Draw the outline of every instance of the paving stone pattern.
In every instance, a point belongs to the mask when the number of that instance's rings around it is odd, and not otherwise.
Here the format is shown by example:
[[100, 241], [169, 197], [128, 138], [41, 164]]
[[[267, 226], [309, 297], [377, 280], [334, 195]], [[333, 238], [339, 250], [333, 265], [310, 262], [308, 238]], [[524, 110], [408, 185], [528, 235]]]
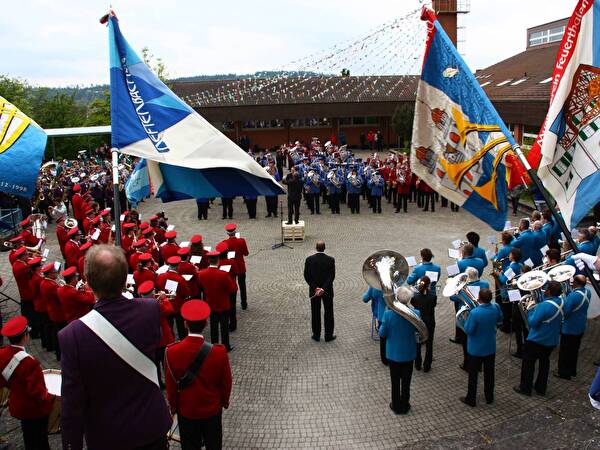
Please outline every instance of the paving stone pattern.
[[[361, 215], [353, 217], [343, 204], [342, 215], [332, 216], [325, 207], [320, 215], [310, 216], [303, 204], [300, 217], [307, 222], [305, 242], [291, 243], [293, 249], [270, 249], [280, 238], [280, 219], [266, 219], [264, 200], [259, 201], [258, 220], [248, 220], [241, 198], [234, 201], [234, 219], [251, 250], [247, 259], [248, 311], [239, 311], [239, 329], [231, 336], [235, 349], [230, 355], [234, 381], [230, 409], [224, 412], [224, 444], [226, 448], [284, 449], [303, 448], [317, 449], [466, 448], [494, 447], [499, 448], [598, 448], [598, 415], [591, 410], [585, 390], [595, 373], [592, 361], [600, 356], [598, 349], [600, 327], [596, 321], [591, 322], [583, 340], [577, 381], [563, 381], [551, 377], [547, 397], [521, 397], [511, 390], [519, 380], [520, 362], [508, 354], [512, 349], [506, 334], [499, 333], [496, 372], [496, 399], [493, 405], [485, 405], [481, 379], [478, 408], [465, 407], [457, 398], [466, 394], [467, 376], [458, 366], [461, 360], [461, 347], [448, 341], [454, 330], [454, 311], [449, 301], [440, 296], [437, 310], [433, 368], [430, 373], [414, 372], [411, 395], [412, 411], [406, 416], [396, 416], [389, 410], [390, 394], [389, 370], [379, 362], [379, 343], [372, 339], [370, 306], [363, 303], [360, 297], [367, 287], [361, 276], [361, 266], [366, 257], [377, 249], [391, 249], [418, 259], [420, 247], [430, 247], [436, 256], [434, 261], [445, 267], [452, 263], [446, 254], [451, 242], [471, 230], [479, 232], [484, 243], [492, 230], [464, 211], [453, 213], [447, 208], [438, 208], [437, 213], [423, 212], [410, 203], [408, 214], [395, 214], [391, 205], [384, 203], [382, 215], [371, 214], [363, 201]], [[335, 304], [336, 341], [315, 343], [311, 338], [308, 290], [302, 276], [304, 259], [311, 254], [318, 239], [326, 240], [327, 253], [336, 258]], [[202, 233], [206, 245], [214, 245], [225, 237], [218, 199], [209, 211], [209, 221], [197, 221], [195, 202], [187, 201], [165, 204], [152, 200], [141, 204], [140, 210], [144, 217], [163, 208], [177, 228], [179, 241], [188, 240], [193, 233]], [[17, 448], [23, 448], [17, 421], [8, 418], [5, 412], [0, 420], [0, 433]], [[6, 253], [0, 260], [0, 274], [5, 282], [4, 290], [10, 295], [17, 296]], [[46, 368], [59, 368], [52, 354], [41, 351], [37, 341], [30, 348]], [[49, 233], [50, 257], [59, 254], [52, 229]], [[60, 448], [60, 437], [53, 436], [52, 448]], [[15, 310], [14, 305], [5, 305], [4, 315]], [[554, 351], [552, 369], [556, 366]]]

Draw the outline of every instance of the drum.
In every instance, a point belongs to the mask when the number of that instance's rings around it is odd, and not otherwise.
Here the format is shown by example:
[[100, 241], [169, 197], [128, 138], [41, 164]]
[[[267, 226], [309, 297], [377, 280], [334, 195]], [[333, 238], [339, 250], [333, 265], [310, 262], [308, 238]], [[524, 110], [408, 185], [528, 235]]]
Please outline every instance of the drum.
[[56, 369], [48, 369], [43, 371], [46, 387], [49, 393], [55, 395], [52, 411], [51, 411], [48, 422], [48, 434], [56, 434], [60, 432], [60, 417], [61, 397], [60, 399], [61, 391], [61, 381], [62, 383], [61, 371]]
[[169, 440], [180, 443], [180, 438], [178, 424], [178, 419], [176, 414], [174, 414], [172, 418], [172, 425], [167, 435], [168, 440]]

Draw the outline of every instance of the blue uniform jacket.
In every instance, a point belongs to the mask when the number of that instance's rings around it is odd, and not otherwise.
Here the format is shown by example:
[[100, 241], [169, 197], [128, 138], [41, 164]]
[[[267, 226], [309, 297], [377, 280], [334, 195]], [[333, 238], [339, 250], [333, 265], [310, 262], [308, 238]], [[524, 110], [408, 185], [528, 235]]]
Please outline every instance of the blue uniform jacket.
[[[407, 284], [413, 285], [422, 277], [426, 275], [426, 272], [438, 272], [438, 280], [440, 279], [441, 271], [440, 266], [436, 265], [431, 262], [423, 262], [414, 267], [412, 272], [409, 276], [407, 280]], [[434, 289], [437, 283], [432, 281], [431, 288]]]
[[496, 336], [497, 324], [503, 320], [503, 316], [500, 308], [496, 303], [480, 304], [470, 312], [465, 324], [465, 332], [467, 335], [467, 349], [468, 353], [474, 356], [487, 356], [496, 353]]
[[543, 230], [533, 231], [534, 246], [536, 250], [533, 253], [533, 257], [531, 258], [535, 266], [541, 265], [543, 261], [543, 255], [540, 249], [545, 246], [548, 242], [546, 238], [546, 235]]
[[511, 243], [510, 245], [505, 245], [498, 250], [498, 252], [493, 258], [494, 261], [502, 260], [502, 270], [504, 271], [508, 267], [510, 263], [509, 254], [512, 247]]
[[319, 186], [316, 186], [314, 182], [313, 184], [312, 178], [307, 177], [304, 186], [308, 189], [308, 193], [312, 194], [316, 194], [320, 193], [320, 188], [322, 184], [322, 180], [320, 176], [319, 179]]
[[350, 194], [360, 194], [362, 189], [363, 181], [361, 177], [357, 175], [357, 186], [354, 186], [347, 178], [346, 183], [347, 192]]
[[[341, 184], [340, 187], [335, 186], [330, 180], [327, 180], [327, 186], [329, 190], [330, 193], [335, 194], [340, 193], [341, 191]], [[338, 180], [343, 180], [343, 178], [340, 178], [337, 174]]]
[[482, 260], [484, 264], [483, 266], [484, 268], [488, 266], [488, 261], [486, 253], [484, 249], [480, 247], [474, 247], [474, 249], [473, 256]]
[[383, 296], [383, 292], [380, 290], [370, 287], [363, 295], [363, 302], [367, 303], [367, 302], [371, 301], [371, 307], [373, 316], [381, 323], [382, 322], [384, 313], [386, 309], [386, 305], [385, 300]]
[[550, 243], [552, 235], [553, 228], [553, 224], [551, 223], [544, 223], [542, 227], [542, 231], [544, 232], [545, 236], [545, 241], [548, 245]]
[[533, 232], [529, 230], [524, 230], [517, 239], [513, 240], [512, 245], [513, 247], [520, 248], [522, 255], [520, 262], [524, 262], [528, 259], [534, 260], [536, 251], [539, 254], [539, 248], [536, 248], [536, 240]]
[[478, 270], [478, 273], [480, 277], [482, 276], [484, 267], [485, 267], [484, 263], [481, 259], [474, 256], [470, 256], [462, 259], [457, 262], [458, 266], [461, 273], [465, 271], [468, 267], [473, 267]]
[[562, 334], [577, 335], [583, 334], [586, 328], [587, 320], [587, 313], [591, 296], [591, 291], [587, 288], [579, 288], [569, 293], [565, 301], [564, 308], [565, 316], [562, 327]]
[[[490, 286], [488, 282], [484, 280], [478, 280], [476, 281], [470, 282], [466, 285], [469, 286], [477, 286], [481, 289], [489, 289]], [[450, 296], [450, 300], [456, 303], [463, 303], [461, 296], [465, 295], [467, 294], [460, 294], [460, 296]]]
[[579, 252], [585, 253], [591, 255], [596, 255], [596, 250], [594, 242], [590, 241], [586, 241], [579, 243], [577, 246], [579, 250]]
[[[415, 334], [417, 330], [410, 322], [392, 310], [386, 310], [384, 314], [382, 323], [379, 329], [379, 335], [386, 338], [386, 356], [388, 360], [399, 362], [404, 362], [413, 361], [416, 357], [416, 339]], [[415, 310], [416, 314], [420, 316], [419, 312]]]
[[[501, 297], [505, 299], [507, 296], [506, 284], [509, 281], [505, 274], [506, 270], [504, 270], [500, 275], [499, 273], [498, 280], [501, 285]], [[521, 272], [523, 266], [519, 263], [511, 262], [508, 267], [514, 272], [515, 276], [518, 276]]]
[[600, 247], [600, 236], [595, 235], [593, 239], [594, 249], [594, 254], [597, 254], [597, 252]]
[[563, 313], [557, 313], [557, 308], [549, 302], [549, 299], [564, 308], [564, 303], [562, 297], [549, 297], [540, 303], [532, 310], [528, 312], [529, 332], [527, 340], [535, 342], [541, 345], [554, 347], [558, 345], [561, 329], [561, 325], [563, 318]]
[[383, 177], [381, 177], [379, 183], [376, 184], [371, 181], [373, 180], [369, 180], [367, 184], [371, 192], [372, 197], [373, 196], [378, 197], [383, 195], [384, 182]]

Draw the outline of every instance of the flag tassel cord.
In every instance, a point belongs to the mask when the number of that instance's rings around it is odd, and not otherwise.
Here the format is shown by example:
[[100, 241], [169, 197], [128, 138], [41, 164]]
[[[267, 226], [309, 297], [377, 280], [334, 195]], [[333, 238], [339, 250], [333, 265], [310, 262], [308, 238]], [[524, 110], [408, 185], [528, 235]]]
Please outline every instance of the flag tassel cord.
[[[570, 246], [573, 250], [574, 254], [577, 253], [577, 246], [563, 218], [558, 213], [554, 205], [554, 200], [547, 192], [544, 187], [535, 170], [531, 166], [522, 151], [519, 145], [515, 143], [513, 150], [527, 171], [529, 176], [543, 196], [546, 203], [554, 218], [560, 227], [565, 238]], [[584, 272], [590, 281], [595, 292], [600, 296], [600, 283], [595, 278], [592, 270], [585, 264]]]

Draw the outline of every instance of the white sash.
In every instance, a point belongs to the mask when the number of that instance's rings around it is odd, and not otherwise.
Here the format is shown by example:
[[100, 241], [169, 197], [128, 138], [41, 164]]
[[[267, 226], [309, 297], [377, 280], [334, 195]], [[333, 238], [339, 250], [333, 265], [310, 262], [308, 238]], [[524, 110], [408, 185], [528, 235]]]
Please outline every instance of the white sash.
[[135, 370], [157, 386], [159, 386], [156, 365], [143, 353], [138, 349], [113, 326], [103, 315], [92, 309], [89, 313], [79, 319], [92, 331], [112, 350], [125, 362]]
[[6, 381], [8, 383], [12, 375], [22, 360], [30, 356], [27, 352], [21, 350], [14, 355], [2, 372], [2, 376]]
[[549, 319], [543, 321], [543, 323], [549, 323], [553, 321], [556, 317], [560, 315], [564, 315], [563, 308], [564, 302], [560, 302], [562, 303], [560, 305], [555, 302], [551, 300], [545, 300], [549, 303], [556, 307], [557, 309], [556, 313]]
[[571, 312], [575, 312], [578, 311], [587, 301], [589, 304], [590, 298], [590, 292], [586, 290], [587, 291], [575, 291], [577, 292], [582, 296], [582, 300], [581, 303]]

